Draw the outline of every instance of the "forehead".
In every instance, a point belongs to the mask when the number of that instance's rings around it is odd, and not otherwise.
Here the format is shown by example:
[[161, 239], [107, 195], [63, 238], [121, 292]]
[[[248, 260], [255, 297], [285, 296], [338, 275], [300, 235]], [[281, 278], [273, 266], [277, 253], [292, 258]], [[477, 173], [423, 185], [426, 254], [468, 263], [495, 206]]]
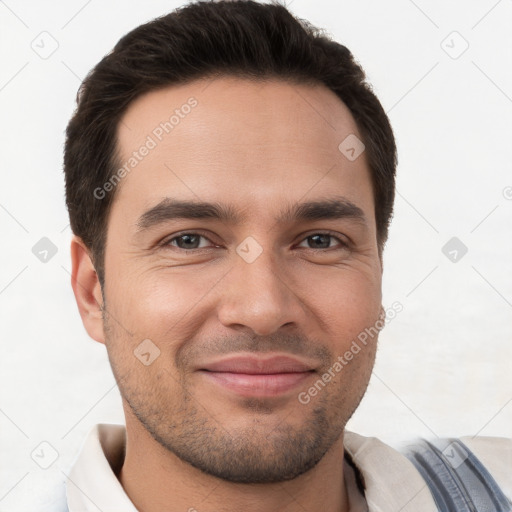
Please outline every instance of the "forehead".
[[224, 200], [243, 209], [263, 213], [284, 201], [288, 204], [308, 196], [342, 195], [358, 202], [371, 219], [373, 212], [370, 175], [365, 152], [352, 162], [338, 148], [348, 136], [362, 139], [350, 111], [334, 93], [322, 85], [302, 85], [277, 80], [253, 81], [230, 77], [195, 81], [150, 92], [138, 98], [129, 106], [118, 127], [119, 164], [125, 171], [116, 191], [115, 203], [129, 202], [132, 208], [143, 210], [169, 196], [208, 201]]

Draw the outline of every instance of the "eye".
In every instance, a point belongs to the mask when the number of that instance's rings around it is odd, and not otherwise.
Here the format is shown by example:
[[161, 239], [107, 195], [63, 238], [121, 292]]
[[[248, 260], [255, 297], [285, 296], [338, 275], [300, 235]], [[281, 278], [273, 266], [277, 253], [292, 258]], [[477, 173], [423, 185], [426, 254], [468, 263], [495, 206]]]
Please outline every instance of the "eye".
[[333, 234], [329, 233], [315, 233], [305, 238], [304, 241], [307, 242], [309, 241], [311, 246], [305, 248], [312, 249], [332, 249], [331, 242], [332, 240], [336, 240], [338, 243], [338, 248], [342, 249], [347, 248], [348, 244], [338, 237]]
[[162, 244], [164, 246], [170, 246], [185, 250], [201, 249], [202, 248], [208, 247], [208, 245], [201, 245], [201, 239], [206, 241], [211, 242], [207, 237], [198, 233], [184, 233], [169, 239]]
[[[162, 246], [166, 247], [168, 246], [183, 250], [197, 250], [211, 247], [216, 245], [210, 239], [200, 233], [186, 232], [172, 237], [163, 242]], [[336, 246], [332, 244], [333, 240], [338, 242], [338, 249], [345, 249], [349, 245], [339, 237], [331, 233], [326, 233], [315, 233], [303, 239], [299, 247], [316, 250], [327, 249], [336, 249]], [[303, 246], [304, 242], [308, 243], [308, 247]]]

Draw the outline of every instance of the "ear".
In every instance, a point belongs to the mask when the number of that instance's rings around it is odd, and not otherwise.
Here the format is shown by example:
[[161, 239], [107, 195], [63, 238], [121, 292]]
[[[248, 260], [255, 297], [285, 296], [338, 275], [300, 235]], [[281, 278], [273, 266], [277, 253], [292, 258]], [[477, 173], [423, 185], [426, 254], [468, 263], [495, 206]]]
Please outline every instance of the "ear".
[[81, 239], [74, 235], [71, 242], [72, 277], [71, 283], [83, 324], [89, 336], [100, 343], [104, 343], [103, 314], [102, 315], [103, 300], [101, 289], [98, 277], [91, 259], [89, 251]]

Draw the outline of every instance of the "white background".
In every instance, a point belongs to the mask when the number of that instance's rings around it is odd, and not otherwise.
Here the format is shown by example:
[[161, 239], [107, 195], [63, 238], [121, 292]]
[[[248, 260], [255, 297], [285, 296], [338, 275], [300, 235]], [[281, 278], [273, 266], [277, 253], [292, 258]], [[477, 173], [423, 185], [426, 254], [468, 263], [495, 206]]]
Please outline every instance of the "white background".
[[[512, 143], [512, 2], [508, 0], [457, 1], [451, 2], [412, 0], [373, 1], [295, 0], [289, 3], [292, 12], [325, 29], [350, 49], [362, 64], [392, 123], [399, 148], [396, 212], [385, 254], [384, 306], [399, 300], [404, 309], [382, 332], [376, 367], [366, 396], [348, 429], [397, 445], [417, 437], [476, 435], [512, 436]], [[0, 292], [1, 335], [0, 380], [0, 511], [42, 510], [54, 498], [91, 425], [102, 422], [123, 423], [120, 398], [102, 345], [89, 339], [81, 323], [70, 287], [69, 226], [65, 207], [62, 156], [65, 127], [72, 113], [79, 82], [127, 30], [175, 8], [183, 2], [155, 1], [150, 2], [81, 0], [49, 2], [7, 0], [0, 3], [0, 120], [1, 161], [0, 218], [2, 229]], [[58, 459], [45, 471], [30, 456], [43, 440], [51, 444], [58, 453]], [[31, 251], [40, 238], [47, 237], [57, 246], [58, 253], [44, 264]], [[443, 254], [442, 248], [454, 235], [468, 247], [468, 253], [454, 263]], [[44, 45], [47, 50], [58, 44], [56, 51], [44, 60], [32, 48]], [[464, 47], [464, 38], [470, 47], [455, 59]]]

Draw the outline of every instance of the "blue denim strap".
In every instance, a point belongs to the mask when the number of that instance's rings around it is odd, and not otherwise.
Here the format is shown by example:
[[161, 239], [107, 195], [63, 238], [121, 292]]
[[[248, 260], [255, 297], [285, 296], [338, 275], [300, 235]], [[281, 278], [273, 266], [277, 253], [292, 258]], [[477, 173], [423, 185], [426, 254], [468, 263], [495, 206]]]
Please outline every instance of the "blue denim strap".
[[483, 465], [464, 443], [456, 439], [440, 439], [433, 441], [420, 440], [417, 444], [408, 447], [405, 454], [415, 466], [423, 477], [428, 485], [440, 512], [512, 512], [512, 505], [503, 493], [494, 479]]

